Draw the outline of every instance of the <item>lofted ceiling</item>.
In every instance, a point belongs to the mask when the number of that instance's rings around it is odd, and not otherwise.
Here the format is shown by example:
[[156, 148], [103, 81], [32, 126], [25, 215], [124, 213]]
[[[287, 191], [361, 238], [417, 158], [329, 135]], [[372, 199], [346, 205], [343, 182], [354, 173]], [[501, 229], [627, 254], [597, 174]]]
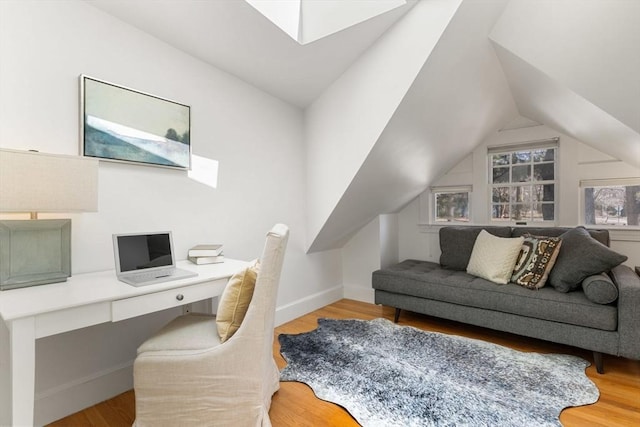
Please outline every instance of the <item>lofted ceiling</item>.
[[[304, 108], [315, 99], [391, 26], [416, 4], [416, 0], [410, 0], [383, 13], [378, 14], [307, 44], [300, 44], [248, 3], [243, 0], [84, 0], [89, 4], [199, 59], [240, 78], [246, 82], [291, 104]], [[377, 0], [357, 0], [363, 3], [376, 3]]]
[[[313, 179], [308, 183], [309, 231], [310, 250], [322, 250], [343, 245], [359, 228], [380, 214], [394, 212], [416, 197], [436, 179], [455, 165], [491, 133], [518, 116], [517, 111], [499, 62], [487, 36], [506, 4], [506, 0], [449, 2], [456, 6], [453, 14], [437, 33], [437, 42], [430, 52], [424, 46], [410, 55], [420, 59], [417, 73], [408, 78], [407, 88], [396, 108], [383, 120], [380, 134], [369, 138], [367, 149], [341, 168], [351, 168], [351, 173], [341, 181], [335, 181], [341, 174], [328, 165], [339, 165], [340, 158], [346, 157], [346, 149], [337, 147], [334, 151], [335, 158], [326, 159], [326, 175], [313, 187]], [[417, 45], [416, 39], [426, 40], [425, 23], [439, 11], [438, 2], [420, 2], [398, 25], [405, 29], [414, 24], [417, 32], [405, 34], [407, 45]], [[401, 43], [399, 27], [393, 29], [378, 42], [395, 50]], [[383, 59], [378, 69], [370, 65], [359, 74], [377, 75], [383, 71], [392, 72]], [[340, 132], [318, 141], [308, 137], [308, 144], [316, 143], [324, 147], [334, 138], [339, 140]], [[358, 115], [368, 124], [367, 105], [358, 107]], [[368, 90], [383, 92], [386, 88], [376, 79]], [[352, 132], [341, 144], [355, 144], [359, 139]], [[326, 217], [314, 219], [328, 203], [332, 208]], [[340, 93], [347, 93], [341, 104], [347, 104], [353, 92], [342, 86]], [[317, 201], [332, 184], [336, 187], [332, 195], [325, 196], [323, 202]], [[307, 113], [307, 126], [312, 122], [315, 104]], [[402, 82], [400, 73], [396, 71], [396, 87]], [[353, 123], [347, 123], [346, 129], [351, 130], [355, 127]], [[346, 116], [347, 112], [337, 111], [336, 116]], [[384, 52], [384, 58], [390, 58], [392, 53]], [[341, 108], [336, 101], [331, 108]], [[373, 126], [369, 123], [364, 130], [368, 130]], [[315, 156], [316, 163], [323, 158]], [[365, 84], [360, 76], [359, 85]]]
[[[538, 122], [571, 136], [611, 156], [640, 168], [640, 24], [640, 1], [576, 0], [411, 0], [404, 4], [378, 9], [379, 14], [342, 29], [315, 33], [327, 35], [309, 43], [295, 38], [296, 28], [281, 29], [243, 0], [83, 0], [89, 4], [288, 103], [305, 110], [307, 162], [308, 247], [311, 252], [339, 247], [377, 215], [397, 211], [463, 158], [491, 132]], [[373, 4], [377, 0], [341, 0], [355, 4]]]
[[522, 115], [569, 135], [596, 149], [640, 168], [640, 24], [640, 1], [611, 2], [604, 0], [565, 0], [551, 1], [516, 0], [509, 3], [489, 36], [494, 44], [519, 111]]

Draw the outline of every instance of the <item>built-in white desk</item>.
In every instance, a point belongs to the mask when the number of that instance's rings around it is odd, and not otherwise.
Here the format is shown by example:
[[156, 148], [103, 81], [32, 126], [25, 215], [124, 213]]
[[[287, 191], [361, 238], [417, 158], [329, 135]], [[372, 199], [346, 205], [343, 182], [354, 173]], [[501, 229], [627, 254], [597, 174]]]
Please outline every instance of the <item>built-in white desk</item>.
[[116, 280], [115, 271], [109, 271], [75, 275], [66, 282], [4, 291], [0, 292], [0, 316], [8, 327], [10, 344], [11, 426], [29, 426], [34, 424], [35, 367], [35, 340], [41, 338], [106, 322], [114, 322], [219, 296], [232, 275], [246, 266], [247, 262], [227, 259], [224, 263], [205, 265], [196, 265], [186, 261], [178, 263], [178, 267], [197, 272], [198, 276], [180, 280], [139, 287], [134, 287]]

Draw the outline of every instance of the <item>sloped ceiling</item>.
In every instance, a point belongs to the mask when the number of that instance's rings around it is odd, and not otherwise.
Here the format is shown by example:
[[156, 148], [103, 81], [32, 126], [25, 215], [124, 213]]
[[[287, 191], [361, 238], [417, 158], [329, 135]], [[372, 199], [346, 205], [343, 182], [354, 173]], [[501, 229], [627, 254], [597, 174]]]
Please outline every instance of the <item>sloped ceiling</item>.
[[[301, 45], [245, 1], [241, 0], [83, 0], [87, 3], [128, 23], [189, 54], [236, 76], [250, 84], [293, 105], [304, 108], [320, 95], [322, 91], [347, 69], [354, 60], [403, 15], [415, 5], [416, 0], [410, 0], [405, 4], [311, 43]], [[377, 0], [357, 0], [371, 3]]]
[[616, 118], [552, 78], [511, 52], [497, 45], [496, 49], [506, 74], [520, 113], [525, 116], [571, 136], [598, 150], [634, 166], [640, 167], [640, 134]]
[[[631, 165], [640, 166], [640, 54], [640, 2], [600, 0], [416, 0], [304, 46], [296, 42], [242, 0], [85, 0], [86, 2], [305, 111], [308, 182], [308, 244], [310, 252], [339, 247], [378, 214], [397, 211], [471, 151], [489, 133], [511, 124], [519, 116], [552, 127]], [[422, 22], [426, 36], [415, 33], [417, 19]], [[336, 106], [337, 112], [330, 115], [328, 106]], [[373, 84], [378, 76], [384, 77], [379, 85]], [[414, 32], [414, 39], [402, 36]]]
[[[419, 195], [434, 180], [456, 164], [487, 136], [518, 115], [499, 62], [487, 36], [500, 14], [506, 2], [502, 1], [483, 2], [465, 1], [456, 8], [453, 16], [438, 36], [437, 44], [427, 57], [397, 108], [390, 117], [379, 137], [369, 142], [369, 150], [350, 160], [350, 167], [354, 168], [353, 176], [344, 176], [342, 182], [335, 182], [336, 168], [347, 149], [338, 147], [354, 143], [354, 135], [349, 134], [340, 141], [316, 141], [307, 137], [307, 143], [336, 145], [335, 158], [329, 158], [323, 166], [315, 163], [310, 172], [323, 177], [316, 184], [324, 188], [310, 187], [307, 193], [310, 219], [322, 212], [320, 203], [334, 207], [326, 217], [309, 222], [309, 251], [315, 251], [342, 246], [358, 229], [380, 214], [394, 212]], [[426, 2], [418, 5], [396, 25], [408, 26], [415, 17], [420, 16], [418, 22], [425, 22], [428, 15], [435, 13]], [[334, 192], [332, 201], [325, 193], [327, 185], [332, 182], [340, 190]], [[370, 64], [372, 68], [360, 70], [361, 74], [379, 72]], [[371, 89], [384, 91], [383, 84]], [[349, 96], [350, 92], [343, 88], [342, 92]], [[378, 43], [386, 42], [383, 37]]]
[[567, 134], [601, 151], [640, 168], [640, 24], [640, 2], [634, 1], [611, 2], [604, 0], [560, 0], [552, 2], [532, 0], [516, 0], [510, 2], [489, 36], [494, 43], [518, 108], [522, 115]]

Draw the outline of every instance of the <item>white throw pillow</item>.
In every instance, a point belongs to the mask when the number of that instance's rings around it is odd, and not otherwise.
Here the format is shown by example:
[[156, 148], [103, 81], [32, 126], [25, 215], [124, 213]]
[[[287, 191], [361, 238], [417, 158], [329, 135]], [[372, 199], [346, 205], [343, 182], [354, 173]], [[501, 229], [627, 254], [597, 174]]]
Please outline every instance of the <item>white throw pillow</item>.
[[471, 256], [467, 268], [467, 273], [480, 277], [499, 284], [506, 284], [510, 281], [512, 273], [523, 243], [524, 237], [512, 238], [503, 238], [494, 236], [483, 229], [479, 234], [475, 242]]

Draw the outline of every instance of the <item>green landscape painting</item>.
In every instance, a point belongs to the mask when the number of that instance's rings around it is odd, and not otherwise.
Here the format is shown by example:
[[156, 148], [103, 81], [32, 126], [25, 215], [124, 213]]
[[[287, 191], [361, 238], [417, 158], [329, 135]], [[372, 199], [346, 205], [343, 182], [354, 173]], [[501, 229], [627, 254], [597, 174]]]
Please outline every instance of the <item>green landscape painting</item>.
[[83, 155], [117, 161], [123, 161], [188, 169], [190, 165], [190, 108], [185, 105], [84, 76], [82, 76], [83, 124]]

